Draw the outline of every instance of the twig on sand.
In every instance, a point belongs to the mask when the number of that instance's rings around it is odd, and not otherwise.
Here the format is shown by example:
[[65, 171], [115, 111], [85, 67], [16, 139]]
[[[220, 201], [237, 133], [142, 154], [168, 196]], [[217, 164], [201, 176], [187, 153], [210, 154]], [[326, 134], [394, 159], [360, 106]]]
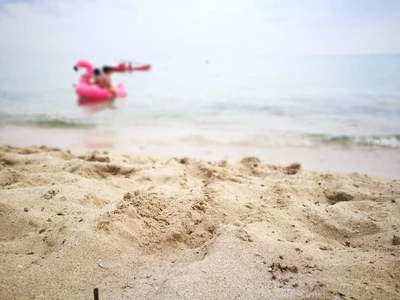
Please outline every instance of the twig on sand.
[[99, 300], [99, 292], [98, 288], [94, 288], [94, 300]]

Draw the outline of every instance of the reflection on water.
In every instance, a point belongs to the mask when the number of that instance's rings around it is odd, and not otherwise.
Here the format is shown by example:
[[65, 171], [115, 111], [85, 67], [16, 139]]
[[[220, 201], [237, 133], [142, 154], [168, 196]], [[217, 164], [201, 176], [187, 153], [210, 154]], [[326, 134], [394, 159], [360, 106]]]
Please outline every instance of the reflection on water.
[[[115, 138], [117, 135], [116, 129], [97, 127], [81, 131], [80, 138], [82, 147], [88, 149], [110, 149], [115, 147]], [[125, 98], [96, 100], [82, 98], [80, 97], [77, 102], [78, 106], [83, 108], [84, 112], [90, 114], [94, 114], [107, 109], [117, 109], [119, 103], [119, 107], [125, 106]]]
[[102, 110], [110, 108], [116, 108], [116, 101], [117, 100], [113, 99], [95, 100], [82, 98], [78, 98], [78, 106], [82, 107], [86, 113], [95, 113]]

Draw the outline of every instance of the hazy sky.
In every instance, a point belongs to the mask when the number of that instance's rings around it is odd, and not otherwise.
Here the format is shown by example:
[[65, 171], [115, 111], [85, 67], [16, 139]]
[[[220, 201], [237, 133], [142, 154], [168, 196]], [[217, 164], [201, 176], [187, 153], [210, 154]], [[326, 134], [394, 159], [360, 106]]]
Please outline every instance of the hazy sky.
[[115, 60], [128, 58], [133, 60], [149, 62], [168, 59], [201, 59], [228, 58], [245, 60], [250, 58], [271, 55], [338, 54], [400, 52], [400, 0], [144, 0], [17, 0], [0, 0], [0, 58], [27, 60], [34, 59], [71, 59], [82, 58], [111, 59]]

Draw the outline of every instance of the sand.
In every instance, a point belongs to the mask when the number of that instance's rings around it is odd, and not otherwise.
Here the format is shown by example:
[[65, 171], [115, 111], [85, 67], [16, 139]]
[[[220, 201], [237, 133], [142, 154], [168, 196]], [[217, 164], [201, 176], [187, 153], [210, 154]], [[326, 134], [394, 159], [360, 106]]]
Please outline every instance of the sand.
[[180, 157], [165, 159], [115, 153], [71, 151], [42, 147], [15, 147], [2, 145], [0, 151], [0, 299], [93, 299], [93, 288], [99, 288], [100, 299], [397, 299], [400, 291], [400, 180], [376, 179], [363, 174], [318, 173], [304, 170], [297, 163], [287, 167], [265, 164], [256, 158], [248, 157], [234, 163]]

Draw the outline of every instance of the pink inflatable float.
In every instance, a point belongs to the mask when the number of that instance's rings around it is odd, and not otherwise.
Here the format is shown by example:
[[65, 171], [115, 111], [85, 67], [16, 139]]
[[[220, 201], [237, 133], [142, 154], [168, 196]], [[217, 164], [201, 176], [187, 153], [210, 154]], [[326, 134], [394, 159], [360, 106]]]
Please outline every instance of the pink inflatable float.
[[[84, 99], [97, 100], [106, 100], [112, 98], [112, 94], [107, 90], [99, 87], [95, 85], [89, 83], [89, 78], [93, 73], [94, 69], [91, 63], [84, 60], [80, 60], [74, 67], [75, 70], [82, 68], [86, 69], [86, 74], [82, 75], [78, 83], [74, 85], [77, 95]], [[119, 83], [115, 88], [117, 97], [125, 97], [127, 94], [126, 90], [123, 84]]]

